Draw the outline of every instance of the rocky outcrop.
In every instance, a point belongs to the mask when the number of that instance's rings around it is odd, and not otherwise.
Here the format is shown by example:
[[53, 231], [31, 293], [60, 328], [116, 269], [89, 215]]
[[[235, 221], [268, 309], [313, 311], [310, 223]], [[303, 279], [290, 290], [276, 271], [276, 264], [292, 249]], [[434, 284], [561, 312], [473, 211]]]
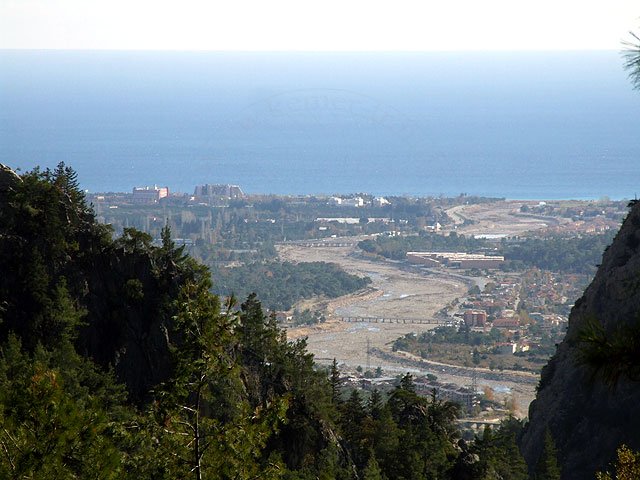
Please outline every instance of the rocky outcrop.
[[[640, 332], [640, 202], [634, 204], [612, 244], [604, 254], [602, 263], [590, 285], [572, 309], [567, 335], [543, 371], [537, 396], [529, 409], [529, 422], [521, 442], [522, 452], [530, 468], [534, 468], [541, 453], [546, 428], [553, 435], [558, 451], [558, 460], [562, 468], [562, 478], [571, 480], [593, 479], [595, 471], [605, 468], [614, 457], [616, 448], [623, 442], [635, 450], [640, 450], [640, 381], [626, 369], [620, 371], [616, 381], [604, 377], [601, 372], [609, 367], [606, 355], [603, 368], [598, 368], [585, 360], [585, 331], [595, 326], [605, 337], [618, 335], [625, 330]], [[637, 369], [640, 362], [640, 351], [630, 351], [636, 362], [630, 369]], [[629, 346], [631, 350], [639, 348], [630, 339]]]
[[0, 164], [0, 193], [5, 192], [10, 189], [19, 183], [23, 180], [10, 168], [1, 163]]

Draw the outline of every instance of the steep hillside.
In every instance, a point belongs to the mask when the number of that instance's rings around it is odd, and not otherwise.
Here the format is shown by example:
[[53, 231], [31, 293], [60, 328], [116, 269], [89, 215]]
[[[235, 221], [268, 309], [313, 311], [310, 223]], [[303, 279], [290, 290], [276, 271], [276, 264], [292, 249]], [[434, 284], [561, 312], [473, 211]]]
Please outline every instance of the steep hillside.
[[548, 429], [555, 441], [564, 479], [594, 479], [594, 472], [603, 468], [612, 460], [619, 445], [625, 443], [635, 450], [640, 449], [640, 418], [637, 414], [637, 408], [640, 403], [640, 203], [632, 202], [631, 210], [612, 244], [606, 251], [594, 280], [573, 308], [566, 337], [543, 371], [537, 398], [530, 406], [529, 422], [520, 446], [529, 467], [533, 471], [540, 456], [545, 433]]

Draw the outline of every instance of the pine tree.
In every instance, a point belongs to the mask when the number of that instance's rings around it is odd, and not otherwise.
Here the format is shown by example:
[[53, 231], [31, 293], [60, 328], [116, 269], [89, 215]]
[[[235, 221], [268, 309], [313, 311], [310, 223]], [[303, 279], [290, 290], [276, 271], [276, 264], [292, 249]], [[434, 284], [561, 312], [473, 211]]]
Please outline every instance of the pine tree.
[[382, 472], [373, 452], [370, 452], [370, 456], [362, 476], [363, 480], [382, 480], [385, 478], [382, 473]]
[[117, 479], [122, 477], [123, 455], [118, 450], [112, 430], [112, 422], [101, 398], [99, 387], [89, 395], [78, 395], [87, 388], [86, 378], [81, 378], [88, 372], [76, 368], [84, 363], [70, 350], [63, 356], [60, 351], [55, 355], [38, 345], [32, 354], [23, 350], [19, 338], [10, 336], [0, 349], [0, 450], [0, 478], [30, 478], [37, 479], [60, 478], [92, 478]]
[[363, 406], [361, 396], [357, 389], [353, 389], [348, 399], [342, 406], [341, 423], [343, 432], [347, 438], [355, 438], [360, 431], [360, 427], [362, 422], [367, 415]]
[[406, 373], [402, 378], [400, 382], [400, 388], [408, 392], [416, 393], [415, 392], [415, 384], [413, 380], [413, 376], [409, 373]]
[[374, 388], [369, 399], [367, 403], [367, 407], [369, 415], [375, 420], [379, 419], [380, 417], [383, 406], [382, 396], [380, 392], [377, 388]]
[[336, 358], [334, 358], [331, 366], [329, 379], [331, 388], [332, 400], [333, 404], [338, 404], [340, 400], [340, 374]]
[[160, 393], [158, 414], [164, 435], [163, 444], [169, 455], [174, 457], [175, 476], [191, 476], [196, 480], [208, 478], [226, 478], [249, 479], [259, 475], [263, 478], [276, 478], [280, 475], [277, 461], [263, 467], [256, 461], [283, 415], [287, 403], [282, 401], [274, 402], [270, 408], [251, 408], [245, 396], [239, 366], [234, 357], [237, 346], [233, 331], [238, 324], [237, 316], [231, 311], [221, 315], [218, 299], [209, 293], [206, 283], [196, 284], [191, 283], [184, 286], [177, 303], [179, 308], [175, 320], [177, 344], [173, 348], [175, 363], [175, 376]]
[[535, 480], [560, 480], [560, 470], [557, 459], [557, 453], [554, 440], [548, 428], [547, 428], [545, 432], [543, 449], [535, 469]]
[[394, 421], [388, 404], [384, 404], [381, 409], [379, 417], [373, 422], [372, 429], [372, 433], [369, 435], [376, 459], [384, 473], [389, 478], [397, 478], [396, 471], [397, 461], [401, 461], [401, 457], [396, 458], [396, 454], [400, 449], [400, 438], [401, 432], [397, 425]]
[[367, 459], [368, 448], [363, 429], [363, 423], [366, 417], [366, 412], [362, 403], [361, 397], [357, 389], [353, 389], [347, 401], [341, 407], [340, 425], [342, 434], [351, 456], [353, 462], [359, 470], [365, 467]]
[[514, 418], [510, 418], [503, 421], [497, 430], [493, 431], [490, 426], [486, 426], [481, 438], [477, 438], [471, 450], [479, 455], [480, 461], [478, 466], [484, 471], [484, 475], [489, 478], [499, 477], [514, 480], [527, 480], [529, 476], [527, 466], [518, 448], [516, 439], [523, 429], [522, 422]]

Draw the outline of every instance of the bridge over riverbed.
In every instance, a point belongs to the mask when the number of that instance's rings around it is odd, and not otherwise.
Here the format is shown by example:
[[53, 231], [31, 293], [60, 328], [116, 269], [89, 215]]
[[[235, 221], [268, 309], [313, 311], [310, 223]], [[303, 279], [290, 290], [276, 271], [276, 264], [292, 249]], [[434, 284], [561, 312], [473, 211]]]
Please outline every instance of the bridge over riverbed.
[[344, 316], [339, 319], [344, 322], [354, 323], [358, 322], [365, 323], [374, 323], [417, 324], [442, 325], [452, 325], [451, 319], [427, 318], [405, 317], [391, 317], [361, 316]]
[[281, 242], [276, 245], [285, 246], [296, 246], [310, 248], [339, 247], [353, 247], [357, 245], [357, 242], [353, 241], [289, 241], [287, 242]]
[[500, 418], [491, 419], [481, 418], [467, 418], [465, 419], [456, 419], [455, 423], [464, 427], [470, 428], [475, 431], [486, 426], [490, 426], [497, 427], [502, 423]]

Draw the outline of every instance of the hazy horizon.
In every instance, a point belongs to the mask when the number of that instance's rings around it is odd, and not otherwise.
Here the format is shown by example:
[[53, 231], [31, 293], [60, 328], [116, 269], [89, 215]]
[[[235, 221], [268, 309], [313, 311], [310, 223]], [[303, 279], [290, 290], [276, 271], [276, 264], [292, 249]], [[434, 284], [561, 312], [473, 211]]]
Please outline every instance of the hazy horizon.
[[199, 183], [235, 183], [252, 193], [325, 194], [362, 191], [383, 195], [456, 195], [461, 193], [512, 198], [634, 198], [640, 181], [640, 142], [635, 127], [640, 121], [640, 96], [632, 90], [618, 53], [606, 51], [584, 52], [407, 52], [401, 53], [257, 52], [5, 51], [0, 52], [0, 89], [7, 94], [0, 97], [0, 161], [13, 167], [53, 166], [62, 160], [76, 169], [83, 187], [91, 191], [128, 191], [135, 185], [167, 184], [173, 190], [190, 192]]

